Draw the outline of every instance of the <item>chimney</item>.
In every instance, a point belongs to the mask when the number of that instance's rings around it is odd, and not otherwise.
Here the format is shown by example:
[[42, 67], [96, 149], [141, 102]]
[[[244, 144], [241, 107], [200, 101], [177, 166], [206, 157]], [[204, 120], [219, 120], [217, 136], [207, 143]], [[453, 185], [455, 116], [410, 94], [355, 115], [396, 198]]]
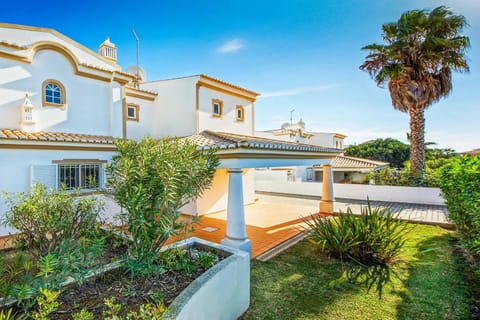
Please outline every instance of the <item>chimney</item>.
[[98, 50], [98, 54], [107, 59], [115, 63], [117, 62], [117, 49], [114, 43], [110, 42], [110, 40], [108, 36], [103, 43], [99, 46]]

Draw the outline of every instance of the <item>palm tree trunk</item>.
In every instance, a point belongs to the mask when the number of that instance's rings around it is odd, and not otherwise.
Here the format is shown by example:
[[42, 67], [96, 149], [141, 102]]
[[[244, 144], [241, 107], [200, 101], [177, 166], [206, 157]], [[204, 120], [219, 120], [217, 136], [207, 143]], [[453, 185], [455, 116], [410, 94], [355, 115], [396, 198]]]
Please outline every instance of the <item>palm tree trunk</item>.
[[425, 156], [424, 135], [425, 127], [424, 108], [409, 108], [410, 124], [410, 147], [411, 153], [410, 157], [411, 165], [411, 174], [416, 176], [422, 171], [424, 170], [425, 164]]

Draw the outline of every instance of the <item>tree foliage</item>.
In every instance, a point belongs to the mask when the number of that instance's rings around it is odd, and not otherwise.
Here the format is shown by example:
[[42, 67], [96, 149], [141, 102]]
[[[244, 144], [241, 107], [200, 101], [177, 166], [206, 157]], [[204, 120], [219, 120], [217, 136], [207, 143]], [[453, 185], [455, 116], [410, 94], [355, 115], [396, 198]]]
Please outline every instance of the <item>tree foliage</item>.
[[388, 86], [393, 107], [398, 110], [408, 113], [410, 117], [412, 174], [416, 174], [424, 169], [425, 162], [424, 145], [424, 137], [425, 125], [424, 110], [450, 93], [452, 88], [452, 71], [465, 72], [469, 70], [465, 54], [466, 50], [469, 46], [469, 38], [460, 34], [467, 24], [465, 17], [454, 13], [444, 6], [440, 6], [430, 11], [424, 10], [415, 10], [404, 12], [396, 22], [387, 23], [382, 26], [384, 44], [370, 44], [361, 49], [369, 51], [365, 61], [359, 68], [369, 73], [380, 87]]
[[150, 273], [158, 257], [159, 250], [168, 238], [175, 235], [186, 227], [186, 221], [182, 219], [179, 209], [190, 201], [195, 199], [210, 186], [213, 179], [213, 175], [219, 162], [214, 154], [215, 150], [203, 151], [198, 150], [196, 145], [186, 140], [172, 139], [155, 140], [147, 136], [139, 142], [131, 140], [124, 141], [118, 138], [115, 142], [118, 151], [107, 168], [109, 187], [115, 199], [122, 208], [126, 209], [125, 220], [128, 232], [133, 239], [128, 250], [130, 272]]
[[392, 138], [387, 138], [385, 139], [378, 139], [357, 145], [350, 146], [345, 149], [345, 155], [355, 157], [364, 158], [372, 160], [382, 161], [390, 163], [390, 165], [398, 168], [402, 167], [404, 162], [408, 160], [410, 155], [410, 146]]
[[449, 212], [449, 219], [455, 224], [461, 235], [465, 246], [476, 256], [478, 262], [478, 271], [480, 276], [480, 156], [469, 157], [465, 156], [451, 159], [444, 166], [440, 168], [440, 186], [442, 194], [446, 201], [446, 205]]

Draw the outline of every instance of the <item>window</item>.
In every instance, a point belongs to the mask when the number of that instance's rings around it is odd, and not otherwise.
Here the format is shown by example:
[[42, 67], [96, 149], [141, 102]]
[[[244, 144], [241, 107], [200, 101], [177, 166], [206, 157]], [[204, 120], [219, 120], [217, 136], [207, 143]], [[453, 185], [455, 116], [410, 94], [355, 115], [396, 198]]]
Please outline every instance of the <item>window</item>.
[[128, 104], [127, 107], [127, 119], [130, 120], [135, 121], [139, 121], [139, 105], [135, 104]]
[[244, 121], [244, 108], [241, 106], [237, 106], [236, 109], [236, 120], [239, 121]]
[[308, 181], [312, 181], [313, 179], [313, 168], [306, 168], [306, 180]]
[[65, 98], [65, 89], [63, 85], [59, 82], [55, 80], [47, 80], [43, 82], [43, 106], [49, 106], [64, 107], [66, 103]]
[[215, 117], [221, 117], [223, 112], [223, 102], [220, 100], [216, 99], [212, 99], [212, 115]]
[[101, 178], [103, 175], [103, 167], [101, 163], [89, 163], [75, 164], [58, 164], [58, 185], [60, 186], [64, 185], [67, 190], [72, 190], [78, 188], [82, 190], [96, 190], [102, 187], [103, 179]]

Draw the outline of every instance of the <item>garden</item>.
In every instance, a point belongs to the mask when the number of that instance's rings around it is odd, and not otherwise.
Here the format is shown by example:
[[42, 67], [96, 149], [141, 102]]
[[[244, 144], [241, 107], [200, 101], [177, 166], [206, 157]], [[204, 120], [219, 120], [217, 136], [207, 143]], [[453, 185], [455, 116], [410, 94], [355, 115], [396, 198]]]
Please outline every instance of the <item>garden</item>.
[[465, 156], [448, 159], [439, 171], [439, 184], [449, 212], [449, 218], [456, 228], [455, 232], [435, 226], [417, 225], [398, 220], [388, 209], [378, 209], [366, 206], [359, 217], [354, 216], [350, 210], [330, 219], [324, 219], [313, 216], [307, 220], [309, 235], [306, 239], [268, 262], [253, 261], [251, 275], [251, 307], [242, 319], [464, 319], [479, 318], [480, 285], [480, 156]]
[[12, 239], [13, 247], [0, 253], [0, 303], [2, 308], [0, 319], [160, 319], [172, 301], [191, 283], [204, 272], [228, 257], [228, 253], [208, 248], [204, 245], [172, 246], [165, 250], [166, 240], [173, 238], [181, 239], [187, 236], [194, 221], [182, 217], [178, 209], [201, 194], [210, 185], [218, 161], [213, 150], [205, 153], [197, 150], [196, 146], [186, 141], [167, 139], [158, 141], [146, 137], [141, 142], [116, 140], [118, 152], [107, 167], [108, 183], [108, 192], [125, 211], [120, 217], [122, 227], [106, 226], [101, 221], [102, 203], [93, 197], [85, 197], [76, 192], [62, 188], [58, 190], [48, 190], [42, 185], [36, 185], [27, 193], [6, 195], [9, 206], [3, 224], [19, 231]]

